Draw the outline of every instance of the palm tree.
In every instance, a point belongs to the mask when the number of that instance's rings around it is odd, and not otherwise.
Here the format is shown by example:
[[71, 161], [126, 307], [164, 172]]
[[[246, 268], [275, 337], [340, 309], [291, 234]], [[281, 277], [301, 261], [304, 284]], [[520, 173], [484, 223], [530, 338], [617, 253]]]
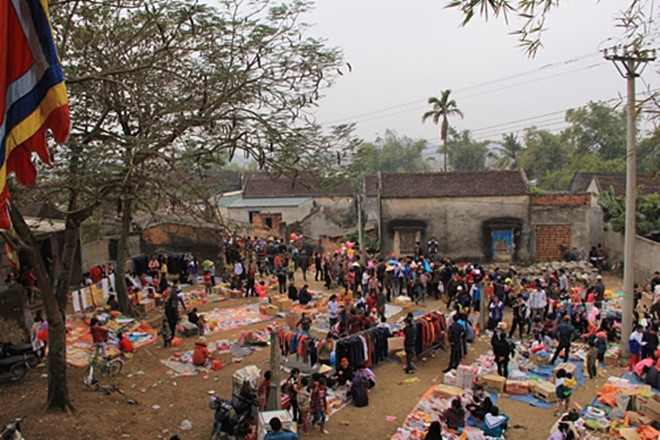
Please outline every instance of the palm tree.
[[443, 143], [444, 157], [444, 171], [447, 172], [447, 145], [448, 123], [448, 116], [459, 116], [463, 119], [463, 113], [458, 109], [455, 100], [449, 100], [450, 90], [448, 89], [441, 92], [441, 98], [431, 97], [428, 99], [428, 103], [432, 105], [433, 109], [425, 113], [422, 117], [422, 122], [423, 122], [430, 117], [436, 126], [442, 117], [440, 133], [440, 138]]
[[518, 160], [520, 154], [524, 148], [522, 144], [519, 141], [514, 133], [503, 135], [503, 141], [497, 142], [499, 154], [495, 163], [495, 168], [507, 168], [516, 169], [519, 167]]

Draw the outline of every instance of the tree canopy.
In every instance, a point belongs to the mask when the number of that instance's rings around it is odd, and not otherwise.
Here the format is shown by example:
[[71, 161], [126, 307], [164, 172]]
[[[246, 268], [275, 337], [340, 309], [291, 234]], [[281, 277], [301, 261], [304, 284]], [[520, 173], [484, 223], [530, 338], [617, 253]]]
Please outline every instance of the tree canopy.
[[448, 156], [448, 160], [452, 170], [457, 171], [462, 171], [479, 170], [484, 169], [488, 151], [487, 147], [488, 141], [478, 142], [473, 139], [469, 130], [465, 130], [459, 133], [450, 129], [450, 136], [447, 144]]
[[216, 8], [203, 3], [178, 0], [115, 0], [111, 2], [83, 1], [54, 2], [51, 7], [52, 27], [70, 97], [72, 132], [68, 143], [54, 147], [54, 167], [44, 169], [35, 187], [21, 190], [22, 199], [48, 200], [63, 213], [67, 223], [59, 273], [51, 280], [34, 240], [15, 206], [11, 213], [21, 249], [29, 255], [47, 306], [45, 311], [50, 325], [49, 358], [49, 408], [70, 409], [66, 381], [65, 329], [62, 321], [81, 224], [97, 210], [115, 208], [122, 225], [118, 254], [117, 291], [122, 309], [128, 304], [122, 292], [126, 239], [135, 209], [171, 209], [182, 204], [189, 213], [208, 195], [195, 181], [194, 172], [239, 154], [256, 161], [262, 169], [295, 177], [300, 171], [314, 170], [323, 178], [338, 168], [337, 150], [353, 151], [352, 126], [337, 126], [324, 131], [310, 113], [324, 89], [333, 82], [343, 61], [340, 50], [326, 46], [325, 41], [306, 36], [308, 27], [299, 19], [310, 8], [310, 2], [295, 0], [274, 4], [265, 0], [221, 0]]
[[424, 157], [424, 152], [427, 147], [426, 141], [413, 139], [405, 136], [398, 136], [394, 130], [387, 130], [383, 136], [379, 137], [373, 142], [365, 142], [359, 145], [352, 157], [348, 166], [350, 175], [355, 179], [356, 184], [360, 185], [362, 176], [379, 172], [407, 172], [430, 171], [431, 167], [428, 161]]
[[[521, 143], [517, 145], [511, 135], [506, 135], [495, 153], [494, 166], [499, 168], [511, 165], [512, 148], [515, 152], [516, 162], [540, 188], [548, 190], [566, 190], [575, 172], [625, 172], [626, 139], [625, 134], [626, 121], [625, 113], [602, 102], [590, 102], [586, 106], [567, 111], [565, 118], [570, 125], [556, 133], [532, 127], [527, 129]], [[644, 173], [657, 173], [657, 164], [660, 157], [659, 129], [639, 135], [637, 161], [638, 171]]]

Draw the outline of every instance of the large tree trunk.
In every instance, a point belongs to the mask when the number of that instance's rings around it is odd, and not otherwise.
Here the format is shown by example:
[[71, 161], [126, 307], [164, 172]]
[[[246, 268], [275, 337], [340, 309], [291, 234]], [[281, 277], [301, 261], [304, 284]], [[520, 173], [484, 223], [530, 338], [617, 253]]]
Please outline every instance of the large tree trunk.
[[128, 296], [125, 278], [125, 264], [128, 257], [128, 241], [132, 217], [132, 207], [133, 201], [131, 196], [124, 198], [121, 202], [121, 229], [120, 238], [118, 243], [117, 256], [117, 263], [115, 273], [115, 286], [120, 309], [125, 314], [132, 314], [133, 312]]
[[46, 405], [48, 410], [55, 410], [66, 411], [74, 409], [69, 399], [66, 370], [67, 370], [66, 357], [66, 333], [64, 316], [60, 308], [44, 262], [39, 252], [35, 238], [18, 210], [12, 204], [9, 211], [14, 229], [22, 243], [20, 248], [26, 254], [37, 279], [37, 284], [42, 294], [45, 312], [49, 327], [48, 354], [48, 393]]
[[59, 308], [62, 314], [65, 315], [69, 291], [69, 287], [71, 284], [71, 276], [79, 240], [81, 223], [77, 218], [73, 219], [67, 215], [66, 224], [66, 228], [64, 232], [64, 241], [56, 288], [56, 297]]

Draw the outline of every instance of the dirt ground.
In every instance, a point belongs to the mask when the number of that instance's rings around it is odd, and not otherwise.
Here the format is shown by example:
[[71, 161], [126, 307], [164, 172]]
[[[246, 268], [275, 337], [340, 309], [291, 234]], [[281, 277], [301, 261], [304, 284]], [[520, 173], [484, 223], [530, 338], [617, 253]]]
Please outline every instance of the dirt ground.
[[[264, 371], [270, 348], [256, 352], [239, 363], [231, 363], [230, 354], [221, 356], [225, 368], [217, 372], [210, 371], [206, 380], [203, 376], [173, 378], [160, 360], [167, 358], [176, 350], [193, 349], [194, 338], [185, 339], [181, 348], [163, 348], [160, 336], [158, 341], [137, 350], [134, 358], [126, 361], [118, 384], [127, 396], [138, 401], [137, 405], [127, 404], [127, 398], [117, 393], [107, 396], [82, 384], [82, 368], [68, 367], [69, 392], [76, 411], [70, 414], [47, 413], [43, 410], [46, 394], [45, 368], [32, 369], [22, 382], [0, 384], [0, 424], [8, 422], [19, 416], [28, 416], [23, 426], [23, 434], [28, 439], [167, 439], [176, 434], [183, 440], [209, 438], [213, 422], [213, 411], [208, 408], [208, 391], [213, 390], [220, 396], [231, 397], [231, 376], [235, 370], [254, 363]], [[364, 439], [389, 439], [428, 388], [442, 380], [442, 370], [448, 365], [448, 353], [440, 350], [436, 356], [423, 363], [417, 362], [418, 370], [410, 376], [404, 374], [400, 364], [386, 361], [376, 366], [377, 385], [370, 394], [369, 407], [357, 408], [349, 404], [329, 419], [326, 427], [329, 436], [315, 431], [301, 438]], [[506, 397], [498, 399], [498, 407], [512, 418], [506, 439], [546, 439], [555, 420], [550, 409], [540, 409]], [[573, 395], [572, 402], [585, 406], [592, 400], [596, 391], [609, 375], [620, 375], [622, 370], [616, 368], [580, 387]], [[264, 327], [266, 322], [239, 329], [207, 335], [208, 340], [226, 339], [234, 340], [242, 331]], [[471, 345], [465, 364], [490, 348], [485, 337]], [[223, 302], [200, 307], [200, 311], [217, 307], [233, 307], [250, 301], [245, 299], [231, 299]], [[621, 279], [604, 276], [607, 288], [620, 289]], [[192, 421], [192, 429], [184, 432], [178, 428], [185, 419]], [[426, 309], [445, 308], [439, 301], [427, 301]], [[418, 376], [420, 383], [403, 384], [402, 379]], [[386, 422], [385, 416], [396, 416], [395, 422]], [[321, 288], [319, 284], [311, 281], [311, 288]], [[153, 409], [152, 405], [159, 405], [161, 409]]]

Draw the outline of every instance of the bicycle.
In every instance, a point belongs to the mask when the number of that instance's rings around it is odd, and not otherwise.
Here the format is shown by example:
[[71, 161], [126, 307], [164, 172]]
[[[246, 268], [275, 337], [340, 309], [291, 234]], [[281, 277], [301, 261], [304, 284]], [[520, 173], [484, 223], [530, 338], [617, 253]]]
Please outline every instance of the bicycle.
[[97, 377], [101, 374], [107, 374], [111, 381], [120, 374], [123, 367], [123, 361], [118, 358], [110, 360], [103, 358], [99, 359], [98, 355], [92, 355], [89, 359], [89, 364], [85, 369], [83, 375], [83, 383], [90, 387], [95, 387], [99, 382]]

